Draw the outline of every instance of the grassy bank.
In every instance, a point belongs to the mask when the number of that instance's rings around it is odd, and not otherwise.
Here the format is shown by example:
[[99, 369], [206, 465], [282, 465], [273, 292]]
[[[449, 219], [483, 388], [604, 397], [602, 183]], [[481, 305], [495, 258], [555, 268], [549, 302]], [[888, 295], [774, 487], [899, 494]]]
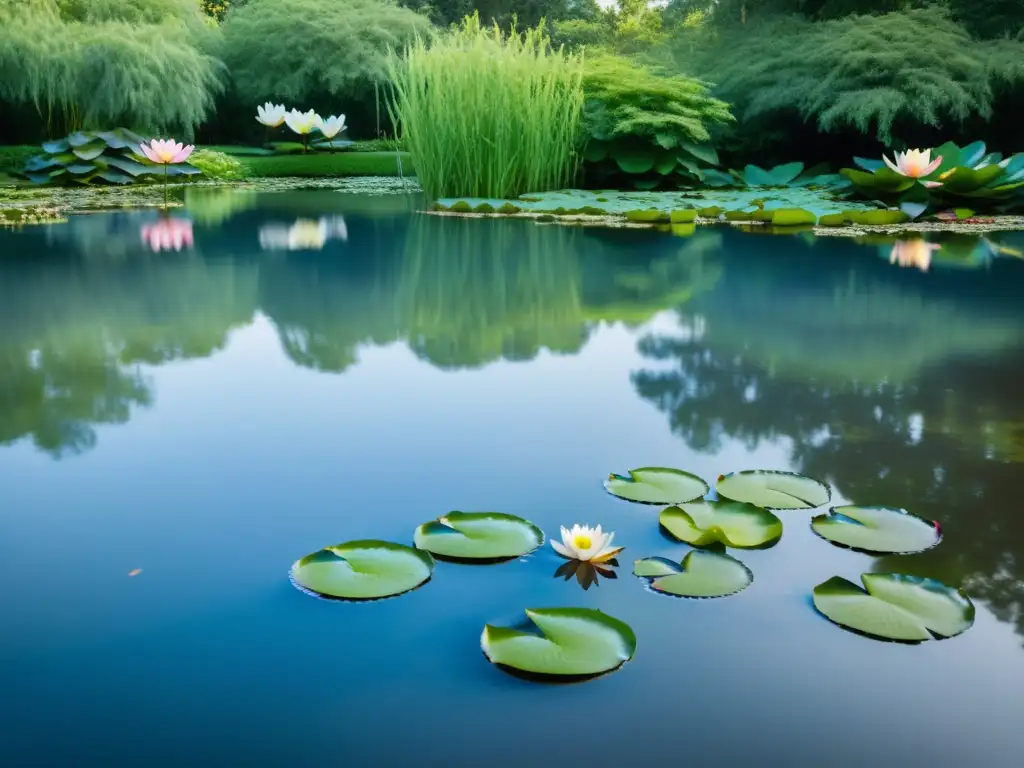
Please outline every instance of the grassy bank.
[[[415, 172], [411, 158], [407, 153], [381, 152], [345, 152], [331, 153], [317, 152], [304, 155], [300, 154], [255, 156], [236, 156], [237, 160], [243, 165], [249, 178], [288, 177], [375, 176], [414, 176]], [[400, 159], [401, 175], [399, 170]]]

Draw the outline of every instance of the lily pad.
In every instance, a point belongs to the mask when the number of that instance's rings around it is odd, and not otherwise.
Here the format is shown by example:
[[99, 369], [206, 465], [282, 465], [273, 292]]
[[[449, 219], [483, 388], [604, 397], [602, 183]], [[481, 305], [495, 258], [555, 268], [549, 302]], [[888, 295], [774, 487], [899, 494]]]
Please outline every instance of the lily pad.
[[581, 608], [526, 609], [527, 622], [517, 627], [485, 625], [481, 638], [481, 649], [491, 662], [506, 669], [547, 677], [589, 677], [612, 671], [633, 657], [636, 647], [636, 635], [627, 624], [597, 610]]
[[941, 539], [941, 533], [937, 525], [902, 509], [878, 506], [860, 506], [850, 505], [831, 508], [829, 513], [816, 516], [811, 520], [811, 526], [815, 533], [834, 544], [872, 553], [905, 554], [923, 551], [936, 546]]
[[492, 561], [519, 557], [536, 549], [544, 543], [544, 533], [536, 526], [522, 518], [513, 515], [494, 512], [465, 512], [455, 511], [437, 519], [419, 526], [414, 533], [414, 544], [420, 549], [425, 550], [440, 558]]
[[634, 562], [634, 575], [651, 579], [650, 585], [654, 590], [679, 597], [706, 598], [724, 597], [740, 592], [753, 582], [753, 574], [742, 562], [724, 553], [698, 550], [692, 550], [679, 565], [666, 558], [657, 557], [638, 560]]
[[676, 538], [692, 545], [702, 547], [717, 543], [736, 548], [755, 548], [769, 546], [777, 542], [783, 533], [782, 521], [769, 510], [748, 503], [724, 500], [726, 501], [700, 501], [668, 507], [661, 512], [660, 524]]
[[292, 565], [291, 576], [294, 583], [305, 590], [325, 597], [358, 600], [384, 598], [410, 591], [429, 580], [434, 567], [434, 561], [430, 553], [399, 544], [376, 540], [358, 540], [327, 547], [300, 559]]
[[837, 575], [815, 587], [813, 597], [815, 608], [827, 618], [845, 628], [876, 638], [909, 642], [952, 637], [965, 631], [974, 623], [975, 607], [965, 594], [936, 580], [901, 574], [885, 574], [865, 573], [861, 577], [865, 590]]
[[794, 473], [772, 470], [748, 470], [727, 475], [720, 478], [716, 485], [716, 492], [724, 498], [753, 504], [768, 509], [808, 509], [826, 504], [831, 498], [831, 491], [827, 485], [815, 479]]
[[628, 501], [646, 504], [677, 504], [689, 502], [704, 496], [709, 490], [708, 484], [698, 476], [681, 470], [661, 467], [646, 467], [628, 471], [628, 476], [612, 474], [604, 482], [605, 489], [611, 494]]

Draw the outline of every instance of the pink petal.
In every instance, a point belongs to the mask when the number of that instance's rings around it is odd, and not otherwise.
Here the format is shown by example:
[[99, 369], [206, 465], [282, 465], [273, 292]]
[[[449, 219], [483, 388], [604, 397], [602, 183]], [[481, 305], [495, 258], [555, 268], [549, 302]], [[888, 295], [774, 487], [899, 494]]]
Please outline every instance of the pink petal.
[[930, 188], [942, 187], [942, 182], [934, 181], [921, 181], [920, 183], [924, 186]]
[[147, 158], [154, 162], [160, 163], [160, 161], [158, 157], [151, 147], [144, 143], [139, 146]]
[[935, 173], [935, 169], [942, 165], [942, 154], [937, 157], [925, 167], [924, 172], [920, 175], [927, 176], [928, 174]]
[[188, 145], [190, 146], [180, 147], [171, 161], [173, 163], [179, 163], [184, 161], [191, 155], [194, 150], [194, 145]]
[[905, 175], [902, 169], [892, 162], [887, 156], [883, 155], [883, 160], [888, 167], [893, 171], [901, 175]]

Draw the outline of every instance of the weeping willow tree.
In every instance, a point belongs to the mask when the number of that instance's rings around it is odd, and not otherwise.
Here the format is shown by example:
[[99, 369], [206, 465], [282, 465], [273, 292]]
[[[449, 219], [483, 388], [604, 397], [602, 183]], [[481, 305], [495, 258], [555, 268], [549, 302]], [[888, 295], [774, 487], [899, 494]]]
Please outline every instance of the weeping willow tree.
[[854, 130], [889, 145], [899, 136], [928, 128], [949, 132], [970, 118], [990, 119], [993, 111], [993, 71], [1011, 71], [1013, 58], [1024, 58], [1024, 47], [1014, 43], [1000, 48], [975, 40], [940, 7], [870, 16], [852, 16], [816, 23], [799, 16], [776, 16], [723, 29], [709, 42], [679, 54], [680, 63], [717, 83], [716, 95], [732, 103], [739, 119], [745, 123], [794, 114], [824, 133]]
[[212, 110], [224, 67], [212, 54], [217, 29], [205, 19], [195, 0], [0, 0], [0, 101], [35, 110], [45, 123], [48, 133], [123, 125], [146, 131], [180, 131], [188, 135]]

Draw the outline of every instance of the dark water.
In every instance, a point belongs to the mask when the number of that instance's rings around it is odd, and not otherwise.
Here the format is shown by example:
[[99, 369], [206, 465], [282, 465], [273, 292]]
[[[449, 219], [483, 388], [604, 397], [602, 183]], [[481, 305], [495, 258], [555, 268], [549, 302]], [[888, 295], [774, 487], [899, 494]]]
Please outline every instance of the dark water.
[[[947, 241], [923, 271], [889, 242], [703, 230], [691, 236], [414, 216], [414, 199], [311, 192], [193, 200], [191, 234], [164, 232], [184, 249], [153, 253], [139, 234], [156, 214], [95, 214], [47, 229], [0, 232], [0, 677], [0, 764], [7, 766], [622, 765], [823, 766], [1014, 766], [1024, 764], [1024, 528], [1019, 494], [1024, 463], [1024, 264], [1021, 238]], [[832, 547], [810, 533], [807, 512], [783, 512], [787, 533], [771, 550], [737, 553], [756, 575], [752, 587], [732, 598], [691, 602], [650, 594], [630, 573], [634, 557], [686, 554], [659, 534], [656, 508], [619, 503], [600, 488], [607, 473], [646, 465], [679, 466], [706, 477], [743, 468], [793, 468], [831, 482], [835, 501], [897, 505], [943, 523], [944, 543], [924, 555], [878, 559]], [[603, 523], [625, 547], [617, 577], [587, 589], [552, 576], [562, 561], [547, 547], [524, 560], [485, 568], [440, 563], [430, 584], [406, 596], [364, 605], [317, 602], [288, 584], [291, 561], [326, 544], [367, 537], [408, 542], [415, 525], [452, 509], [505, 511], [526, 516], [551, 533], [572, 522]], [[630, 623], [639, 637], [636, 658], [615, 674], [577, 685], [545, 686], [514, 678], [489, 665], [478, 647], [483, 623], [513, 621], [525, 607], [594, 606]], [[979, 607], [975, 626], [959, 638], [915, 646], [882, 643], [844, 632], [813, 612], [810, 588], [836, 573], [855, 580], [869, 570], [914, 572], [967, 588]]]

